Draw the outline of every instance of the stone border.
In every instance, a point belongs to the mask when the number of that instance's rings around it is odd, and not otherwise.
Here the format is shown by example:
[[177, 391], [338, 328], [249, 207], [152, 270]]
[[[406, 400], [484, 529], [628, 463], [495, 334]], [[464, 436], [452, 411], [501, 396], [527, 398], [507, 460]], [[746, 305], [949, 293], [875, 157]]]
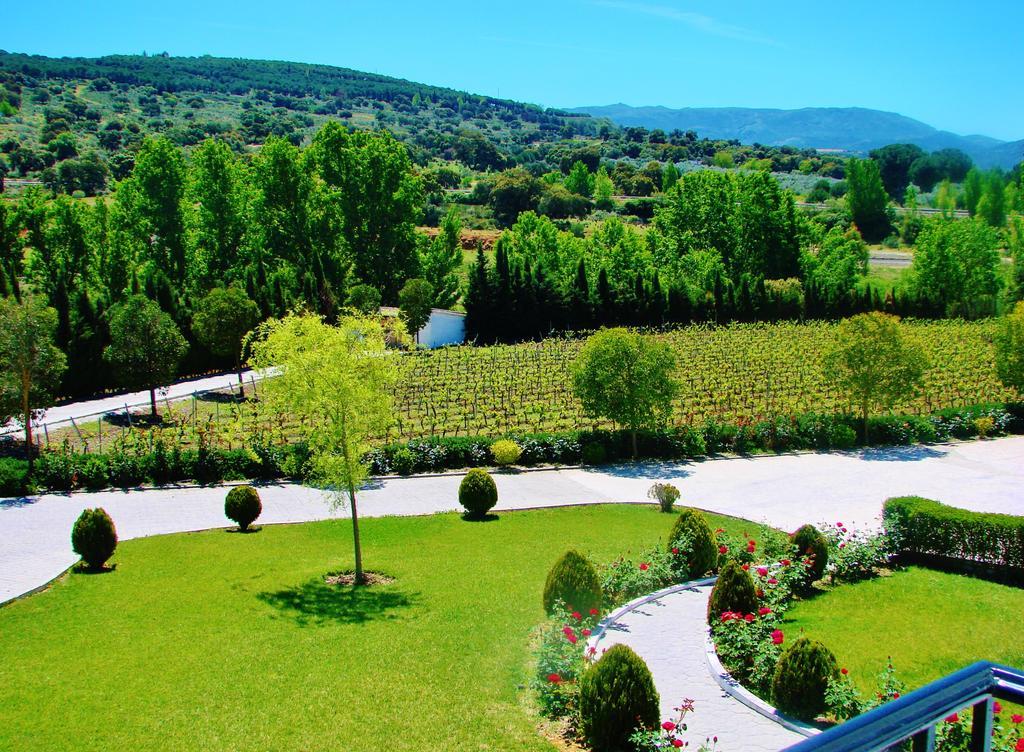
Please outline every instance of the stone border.
[[792, 731], [805, 737], [810, 737], [820, 733], [824, 730], [816, 725], [806, 723], [786, 715], [748, 690], [732, 677], [720, 662], [708, 628], [705, 640], [705, 655], [709, 672], [724, 692], [752, 710]]
[[[710, 629], [706, 629], [705, 652], [706, 663], [709, 673], [725, 693], [750, 709], [791, 731], [805, 737], [813, 736], [821, 732], [823, 728], [791, 718], [752, 693], [731, 677], [719, 660], [710, 636]], [[601, 620], [595, 628], [587, 643], [587, 647], [595, 649], [600, 641], [608, 632], [610, 627], [627, 614], [642, 606], [668, 595], [712, 584], [717, 581], [717, 576], [689, 581], [668, 587], [636, 598], [616, 609]]]

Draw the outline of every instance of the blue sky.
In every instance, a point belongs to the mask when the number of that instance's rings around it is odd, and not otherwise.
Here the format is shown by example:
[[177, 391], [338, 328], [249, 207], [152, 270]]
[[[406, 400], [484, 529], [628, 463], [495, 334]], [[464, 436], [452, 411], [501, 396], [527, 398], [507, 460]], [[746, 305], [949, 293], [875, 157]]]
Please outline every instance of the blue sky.
[[552, 106], [573, 106], [622, 102], [635, 105], [780, 107], [861, 106], [899, 112], [957, 133], [981, 133], [1007, 139], [1024, 138], [1024, 0], [877, 2], [873, 0], [686, 2], [679, 0], [522, 0], [518, 2], [446, 1], [227, 2], [180, 0], [171, 3], [79, 0], [72, 2], [17, 2], [4, 9], [0, 49], [58, 56], [167, 51], [178, 56], [203, 54], [326, 63]]

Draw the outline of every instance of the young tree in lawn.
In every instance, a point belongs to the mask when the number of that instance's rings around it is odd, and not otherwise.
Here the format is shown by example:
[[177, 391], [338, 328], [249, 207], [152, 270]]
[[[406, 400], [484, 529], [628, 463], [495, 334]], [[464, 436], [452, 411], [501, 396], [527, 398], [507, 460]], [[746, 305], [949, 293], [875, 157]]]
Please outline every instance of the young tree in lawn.
[[385, 349], [383, 328], [374, 317], [344, 316], [333, 328], [313, 314], [291, 314], [283, 319], [266, 322], [259, 329], [252, 347], [251, 366], [262, 371], [275, 369], [274, 378], [265, 379], [259, 409], [267, 415], [291, 417], [309, 448], [314, 476], [329, 492], [332, 505], [344, 505], [347, 497], [352, 519], [356, 584], [365, 583], [360, 540], [356, 492], [369, 472], [362, 460], [372, 437], [384, 435], [393, 420], [392, 396], [401, 374], [398, 354]]
[[417, 343], [419, 331], [426, 325], [430, 318], [434, 297], [434, 287], [424, 279], [412, 279], [407, 281], [399, 292], [399, 309], [400, 315], [408, 331], [414, 335]]
[[868, 422], [871, 409], [890, 410], [901, 401], [913, 396], [922, 382], [928, 363], [923, 349], [909, 338], [900, 325], [898, 317], [878, 312], [858, 314], [838, 324], [834, 343], [825, 356], [824, 365], [826, 376], [849, 397], [851, 403], [859, 408], [863, 422], [864, 442], [868, 442]]
[[199, 303], [192, 319], [192, 330], [199, 342], [217, 356], [231, 358], [238, 376], [240, 395], [244, 397], [244, 386], [242, 376], [242, 354], [244, 337], [258, 322], [260, 317], [259, 308], [241, 288], [232, 286], [227, 288], [213, 288]]
[[103, 350], [103, 360], [112, 367], [121, 386], [132, 389], [148, 389], [150, 393], [151, 411], [153, 418], [157, 417], [155, 389], [171, 382], [177, 374], [178, 367], [189, 347], [171, 317], [154, 302], [141, 295], [132, 295], [112, 309], [109, 324], [111, 343]]
[[677, 363], [676, 356], [669, 345], [654, 338], [640, 335], [623, 328], [601, 330], [587, 340], [573, 366], [574, 393], [589, 416], [608, 418], [630, 429], [633, 457], [637, 456], [637, 430], [645, 428], [663, 426], [671, 413], [672, 401], [679, 391], [679, 384], [674, 374]]
[[30, 473], [33, 466], [32, 437], [32, 411], [50, 404], [66, 367], [66, 358], [54, 343], [57, 324], [57, 312], [52, 308], [46, 307], [42, 300], [24, 295], [20, 303], [13, 298], [0, 298], [0, 417], [15, 415], [22, 421]]
[[995, 339], [995, 355], [997, 375], [1003, 384], [1017, 390], [1019, 394], [1024, 394], [1024, 302], [1018, 302], [1013, 311], [1002, 320]]

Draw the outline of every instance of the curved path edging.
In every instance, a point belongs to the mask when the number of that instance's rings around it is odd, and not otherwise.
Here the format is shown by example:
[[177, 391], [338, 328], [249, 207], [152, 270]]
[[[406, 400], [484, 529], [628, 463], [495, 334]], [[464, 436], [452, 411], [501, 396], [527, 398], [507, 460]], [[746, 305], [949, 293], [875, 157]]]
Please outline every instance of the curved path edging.
[[710, 629], [705, 638], [706, 649], [705, 654], [709, 671], [722, 690], [747, 707], [792, 731], [805, 737], [809, 737], [821, 733], [822, 729], [812, 724], [806, 723], [785, 714], [748, 690], [729, 673], [718, 658], [716, 649], [711, 639]]
[[685, 737], [695, 749], [707, 738], [716, 737], [715, 748], [718, 752], [777, 752], [807, 738], [807, 731], [782, 722], [780, 715], [761, 712], [724, 688], [712, 669], [707, 656], [707, 605], [712, 585], [718, 578], [712, 577], [678, 584], [636, 598], [616, 609], [600, 622], [586, 644], [596, 651], [617, 643], [627, 644], [644, 660], [650, 670], [659, 694], [661, 720], [675, 720], [678, 716], [674, 709], [683, 699], [693, 700], [694, 709], [683, 721], [687, 726]]

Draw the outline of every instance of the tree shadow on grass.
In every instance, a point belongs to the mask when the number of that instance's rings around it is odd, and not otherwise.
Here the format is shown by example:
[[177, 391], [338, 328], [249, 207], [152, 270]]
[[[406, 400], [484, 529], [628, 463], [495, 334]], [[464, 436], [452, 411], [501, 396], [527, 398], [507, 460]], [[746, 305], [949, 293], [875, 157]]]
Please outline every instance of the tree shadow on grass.
[[328, 584], [319, 575], [301, 585], [272, 592], [257, 592], [257, 598], [293, 618], [301, 626], [314, 626], [328, 623], [359, 624], [378, 619], [397, 619], [397, 611], [413, 606], [416, 599], [414, 594], [403, 592], [388, 585], [354, 587]]
[[468, 513], [463, 513], [460, 518], [464, 521], [474, 523], [479, 523], [492, 522], [500, 519], [499, 515], [493, 513], [489, 513], [482, 515], [471, 515]]

